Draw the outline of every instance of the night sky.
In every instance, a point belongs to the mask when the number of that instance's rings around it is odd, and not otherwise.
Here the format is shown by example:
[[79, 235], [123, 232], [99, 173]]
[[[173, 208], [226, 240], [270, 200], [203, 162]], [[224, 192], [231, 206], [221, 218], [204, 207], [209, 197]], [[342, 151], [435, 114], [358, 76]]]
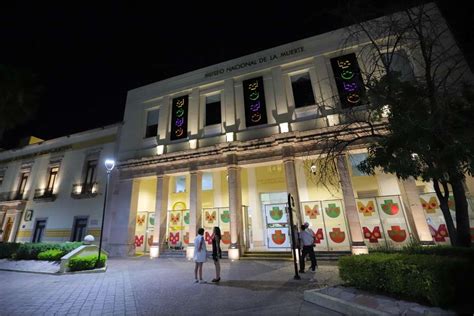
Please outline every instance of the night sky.
[[[45, 139], [49, 139], [121, 121], [128, 90], [210, 65], [339, 28], [345, 23], [340, 13], [344, 1], [331, 1], [324, 5], [317, 1], [274, 1], [255, 7], [256, 1], [220, 2], [216, 5], [205, 5], [201, 2], [188, 3], [176, 1], [155, 1], [157, 5], [137, 4], [103, 3], [99, 0], [93, 3], [80, 2], [75, 6], [66, 1], [54, 4], [46, 1], [12, 1], [8, 4], [0, 3], [0, 63], [31, 69], [38, 76], [42, 89], [40, 108], [35, 119], [13, 130], [7, 132], [3, 141], [3, 148], [15, 147], [21, 137], [32, 135]], [[458, 42], [469, 58], [473, 59], [474, 7], [473, 3], [453, 6], [454, 1], [439, 1], [440, 6], [457, 37]], [[352, 1], [357, 4], [382, 6], [381, 1]]]

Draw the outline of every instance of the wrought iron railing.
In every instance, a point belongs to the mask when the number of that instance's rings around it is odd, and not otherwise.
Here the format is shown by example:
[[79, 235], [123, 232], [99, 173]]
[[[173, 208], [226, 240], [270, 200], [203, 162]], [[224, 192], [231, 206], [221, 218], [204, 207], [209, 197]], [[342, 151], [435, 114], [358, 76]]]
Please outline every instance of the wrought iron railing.
[[54, 194], [52, 189], [47, 188], [45, 189], [36, 189], [35, 192], [33, 200], [39, 200], [54, 201], [56, 198], [56, 194]]
[[30, 191], [23, 190], [25, 191], [20, 191], [16, 190], [18, 191], [14, 191], [4, 192], [0, 193], [0, 201], [10, 201], [21, 200], [25, 200], [28, 198], [29, 192]]
[[71, 196], [71, 197], [79, 199], [82, 198], [90, 198], [95, 197], [98, 193], [98, 185], [97, 181], [92, 183], [88, 183], [74, 184], [72, 189]]

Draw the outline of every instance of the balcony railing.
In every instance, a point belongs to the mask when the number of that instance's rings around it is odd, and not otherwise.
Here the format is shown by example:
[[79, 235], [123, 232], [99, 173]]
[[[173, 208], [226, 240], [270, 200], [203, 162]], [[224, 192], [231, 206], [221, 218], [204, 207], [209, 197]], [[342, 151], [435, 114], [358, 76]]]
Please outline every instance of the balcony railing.
[[11, 191], [7, 192], [4, 192], [0, 193], [0, 201], [17, 201], [26, 200], [28, 199], [29, 191]]
[[36, 189], [35, 192], [34, 197], [33, 199], [37, 201], [54, 201], [56, 198], [56, 194], [54, 194], [52, 189]]
[[98, 183], [96, 182], [92, 182], [94, 183], [90, 183], [74, 184], [71, 193], [71, 197], [76, 199], [91, 198], [95, 197], [98, 193]]

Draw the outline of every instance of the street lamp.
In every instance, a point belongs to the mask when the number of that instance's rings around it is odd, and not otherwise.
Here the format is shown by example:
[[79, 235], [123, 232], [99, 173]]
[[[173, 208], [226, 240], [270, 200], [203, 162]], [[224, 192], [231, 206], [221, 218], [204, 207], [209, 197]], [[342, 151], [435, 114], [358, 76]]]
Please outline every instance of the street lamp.
[[100, 239], [99, 243], [98, 258], [96, 265], [97, 268], [99, 266], [100, 260], [102, 244], [102, 240], [104, 227], [105, 212], [106, 206], [108, 187], [108, 186], [110, 178], [110, 174], [113, 169], [114, 169], [115, 165], [115, 161], [112, 159], [106, 159], [105, 162], [105, 167], [107, 171], [107, 177], [105, 189], [104, 199], [103, 210], [101, 226]]

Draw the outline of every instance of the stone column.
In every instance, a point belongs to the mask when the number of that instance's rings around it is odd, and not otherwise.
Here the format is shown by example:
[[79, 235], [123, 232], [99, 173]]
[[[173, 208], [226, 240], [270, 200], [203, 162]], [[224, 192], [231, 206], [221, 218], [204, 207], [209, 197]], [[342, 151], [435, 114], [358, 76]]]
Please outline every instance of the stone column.
[[416, 237], [420, 242], [421, 244], [428, 245], [433, 245], [434, 243], [426, 219], [420, 200], [418, 189], [417, 189], [415, 180], [412, 176], [406, 180], [400, 180], [400, 189], [406, 212], [408, 222], [412, 229]]
[[5, 232], [6, 232], [6, 229], [8, 221], [8, 217], [5, 211], [5, 214], [2, 226], [2, 233], [0, 235], [1, 236], [0, 241], [3, 241]]
[[189, 229], [189, 243], [186, 251], [186, 255], [187, 259], [192, 259], [194, 255], [194, 243], [193, 243], [197, 233], [197, 229], [201, 226], [202, 202], [201, 198], [202, 194], [202, 172], [191, 170], [190, 193], [190, 205], [189, 214], [190, 218]]
[[10, 234], [8, 242], [15, 242], [18, 229], [20, 224], [23, 211], [19, 210], [16, 210], [15, 215], [14, 221], [13, 223], [12, 230]]
[[155, 258], [159, 256], [160, 252], [164, 250], [164, 243], [166, 239], [166, 230], [168, 207], [169, 185], [169, 177], [161, 174], [157, 176], [156, 191], [155, 218], [154, 230], [153, 235], [153, 243], [150, 249], [150, 257]]
[[350, 175], [348, 169], [345, 155], [341, 155], [337, 157], [337, 167], [340, 179], [343, 196], [344, 203], [346, 216], [349, 226], [352, 241], [351, 246], [351, 250], [353, 254], [359, 254], [368, 253], [368, 249], [364, 242], [362, 232], [360, 221], [358, 216], [356, 203], [355, 199]]
[[112, 207], [112, 222], [110, 230], [110, 234], [107, 246], [110, 256], [128, 256], [134, 254], [134, 239], [136, 215], [138, 200], [139, 180], [127, 179], [125, 180], [121, 180], [118, 184], [118, 190], [117, 194], [113, 199], [111, 209]]
[[298, 218], [294, 219], [295, 221], [295, 225], [299, 226], [302, 222], [302, 216], [300, 208], [300, 202], [298, 189], [297, 182], [295, 164], [294, 157], [288, 156], [283, 158], [285, 173], [287, 192], [293, 196], [295, 204], [296, 209], [296, 213]]
[[227, 167], [228, 177], [229, 200], [230, 222], [231, 245], [230, 246], [228, 252], [229, 259], [234, 260], [239, 259], [240, 255], [240, 247], [242, 243], [242, 212], [241, 185], [240, 168], [236, 165], [231, 165]]

